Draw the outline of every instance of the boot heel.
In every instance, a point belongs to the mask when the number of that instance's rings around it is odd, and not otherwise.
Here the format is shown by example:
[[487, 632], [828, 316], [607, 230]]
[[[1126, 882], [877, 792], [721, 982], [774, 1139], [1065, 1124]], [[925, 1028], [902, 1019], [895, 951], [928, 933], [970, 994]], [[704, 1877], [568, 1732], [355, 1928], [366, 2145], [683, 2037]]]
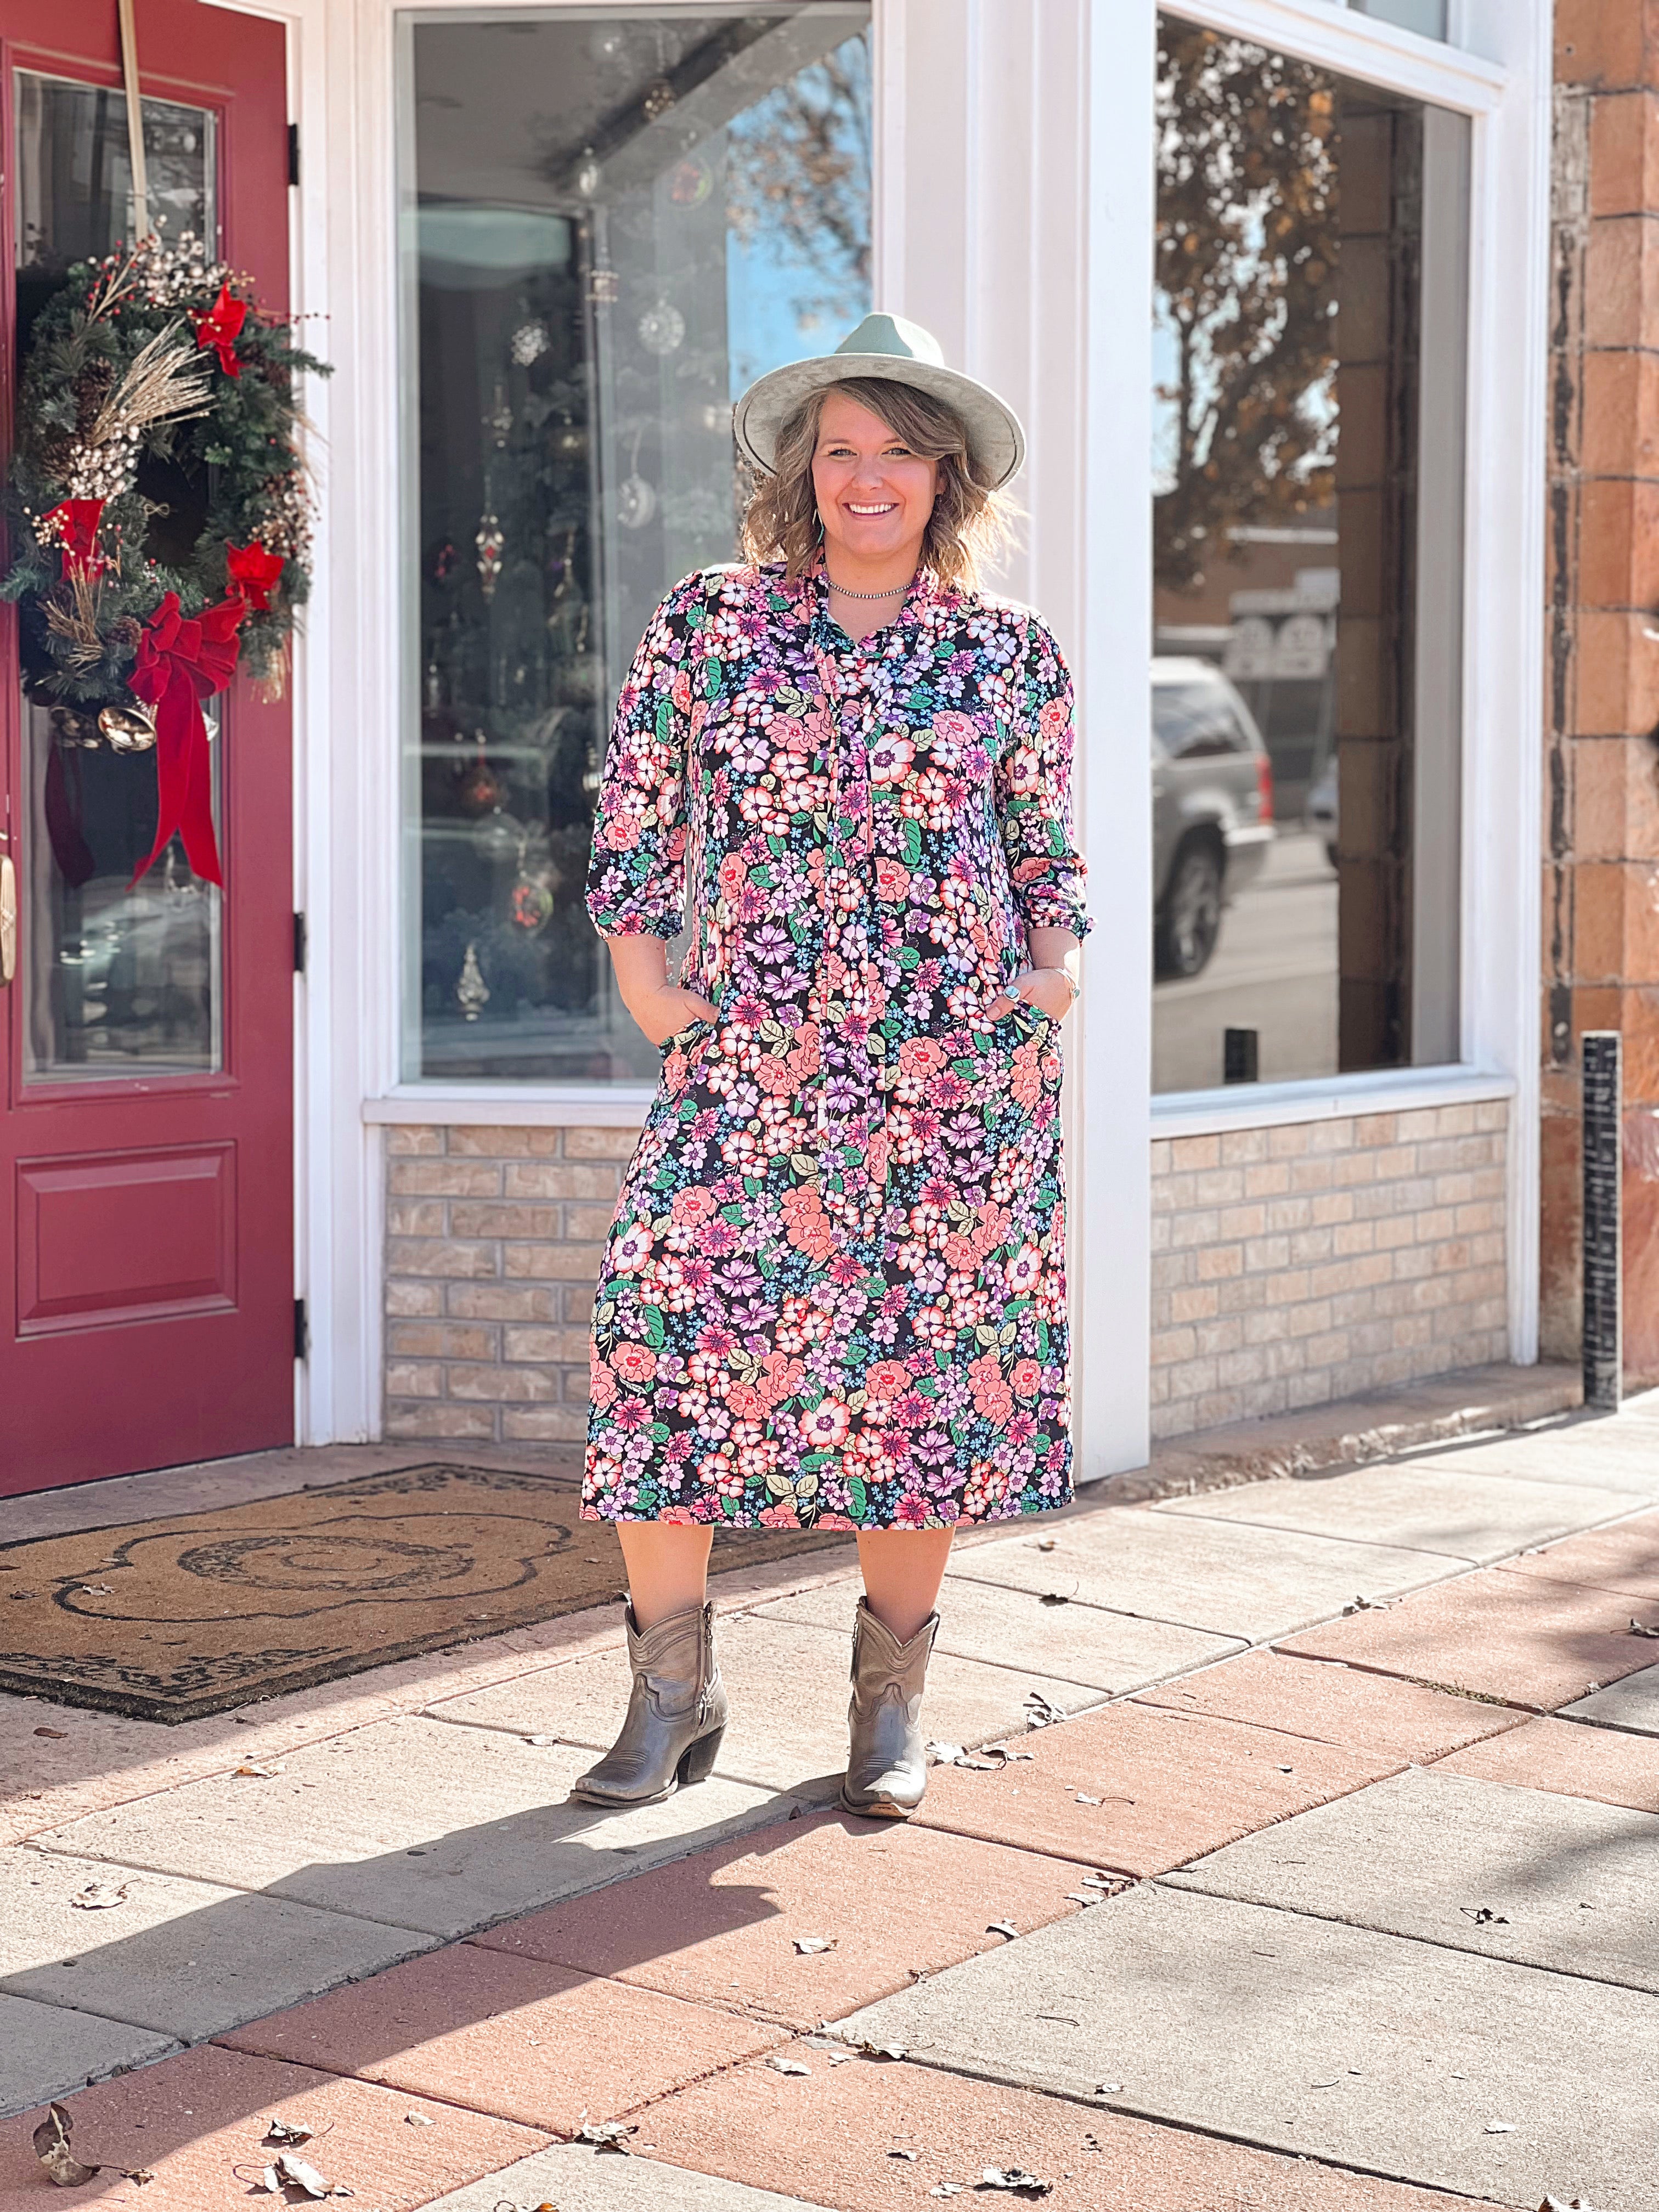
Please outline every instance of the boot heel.
[[714, 1768], [725, 1731], [722, 1726], [699, 1739], [687, 1748], [679, 1762], [677, 1778], [681, 1786], [699, 1783], [708, 1778]]

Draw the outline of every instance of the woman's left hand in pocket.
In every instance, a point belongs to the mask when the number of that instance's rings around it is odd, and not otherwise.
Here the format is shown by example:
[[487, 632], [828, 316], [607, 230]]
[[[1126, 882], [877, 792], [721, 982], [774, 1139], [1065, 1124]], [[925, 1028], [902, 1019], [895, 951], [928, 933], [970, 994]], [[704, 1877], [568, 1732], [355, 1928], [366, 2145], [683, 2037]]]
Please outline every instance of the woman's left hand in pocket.
[[988, 1006], [987, 1012], [993, 1020], [1001, 1019], [1020, 999], [1036, 1007], [1056, 1021], [1063, 1020], [1073, 1006], [1073, 994], [1063, 969], [1031, 967], [1022, 970]]

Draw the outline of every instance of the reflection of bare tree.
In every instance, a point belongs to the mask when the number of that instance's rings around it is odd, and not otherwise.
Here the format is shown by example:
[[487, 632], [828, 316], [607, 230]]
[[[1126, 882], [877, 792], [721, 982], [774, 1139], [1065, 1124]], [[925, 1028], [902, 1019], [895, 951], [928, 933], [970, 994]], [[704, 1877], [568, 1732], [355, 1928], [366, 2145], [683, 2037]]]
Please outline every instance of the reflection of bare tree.
[[871, 121], [867, 46], [861, 36], [846, 43], [757, 102], [729, 126], [727, 173], [730, 222], [745, 246], [765, 231], [781, 237], [791, 259], [815, 271], [823, 289], [794, 302], [799, 313], [831, 314], [861, 299], [867, 289], [871, 262]]
[[1331, 78], [1315, 66], [1167, 17], [1161, 18], [1158, 86], [1157, 307], [1175, 349], [1175, 378], [1157, 392], [1170, 419], [1164, 465], [1168, 482], [1155, 505], [1155, 574], [1160, 584], [1178, 586], [1201, 581], [1206, 561], [1224, 553], [1230, 527], [1303, 514], [1329, 501], [1336, 435], [1334, 352], [1337, 257], [1336, 102]]

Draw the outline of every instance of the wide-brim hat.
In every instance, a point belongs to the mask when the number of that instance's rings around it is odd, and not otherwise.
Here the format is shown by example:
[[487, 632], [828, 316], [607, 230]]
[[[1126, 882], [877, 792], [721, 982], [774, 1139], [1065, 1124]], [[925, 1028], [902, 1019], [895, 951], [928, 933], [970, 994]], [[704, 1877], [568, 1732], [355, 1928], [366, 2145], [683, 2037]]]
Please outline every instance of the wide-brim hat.
[[768, 474], [775, 471], [777, 438], [787, 421], [812, 393], [850, 379], [873, 378], [906, 384], [946, 403], [964, 425], [975, 473], [994, 489], [1009, 482], [1023, 465], [1026, 448], [1023, 428], [1014, 410], [988, 386], [945, 365], [938, 339], [921, 326], [885, 313], [872, 313], [830, 354], [788, 363], [760, 377], [744, 393], [734, 411], [734, 429], [739, 449], [750, 462]]

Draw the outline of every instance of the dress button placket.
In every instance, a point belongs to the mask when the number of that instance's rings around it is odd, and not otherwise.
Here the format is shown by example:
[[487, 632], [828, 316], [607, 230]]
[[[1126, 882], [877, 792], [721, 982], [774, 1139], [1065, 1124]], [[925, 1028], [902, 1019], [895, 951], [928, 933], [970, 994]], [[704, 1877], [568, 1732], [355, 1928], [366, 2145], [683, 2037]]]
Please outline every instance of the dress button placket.
[[[867, 673], [860, 650], [820, 647], [817, 660], [830, 743], [828, 845], [825, 869], [826, 899], [836, 922], [838, 949], [848, 973], [846, 1012], [868, 1024], [872, 1005], [873, 819], [868, 769]], [[817, 1153], [821, 1189], [829, 1209], [841, 1218], [848, 1232], [868, 1239], [875, 1235], [879, 1221], [879, 1198], [870, 1183], [867, 1158], [873, 1119], [885, 1109], [879, 1097], [868, 1028], [856, 1039], [843, 1024], [827, 1019], [822, 1035], [817, 1121]], [[836, 1106], [830, 1096], [836, 1078], [855, 1103]]]

